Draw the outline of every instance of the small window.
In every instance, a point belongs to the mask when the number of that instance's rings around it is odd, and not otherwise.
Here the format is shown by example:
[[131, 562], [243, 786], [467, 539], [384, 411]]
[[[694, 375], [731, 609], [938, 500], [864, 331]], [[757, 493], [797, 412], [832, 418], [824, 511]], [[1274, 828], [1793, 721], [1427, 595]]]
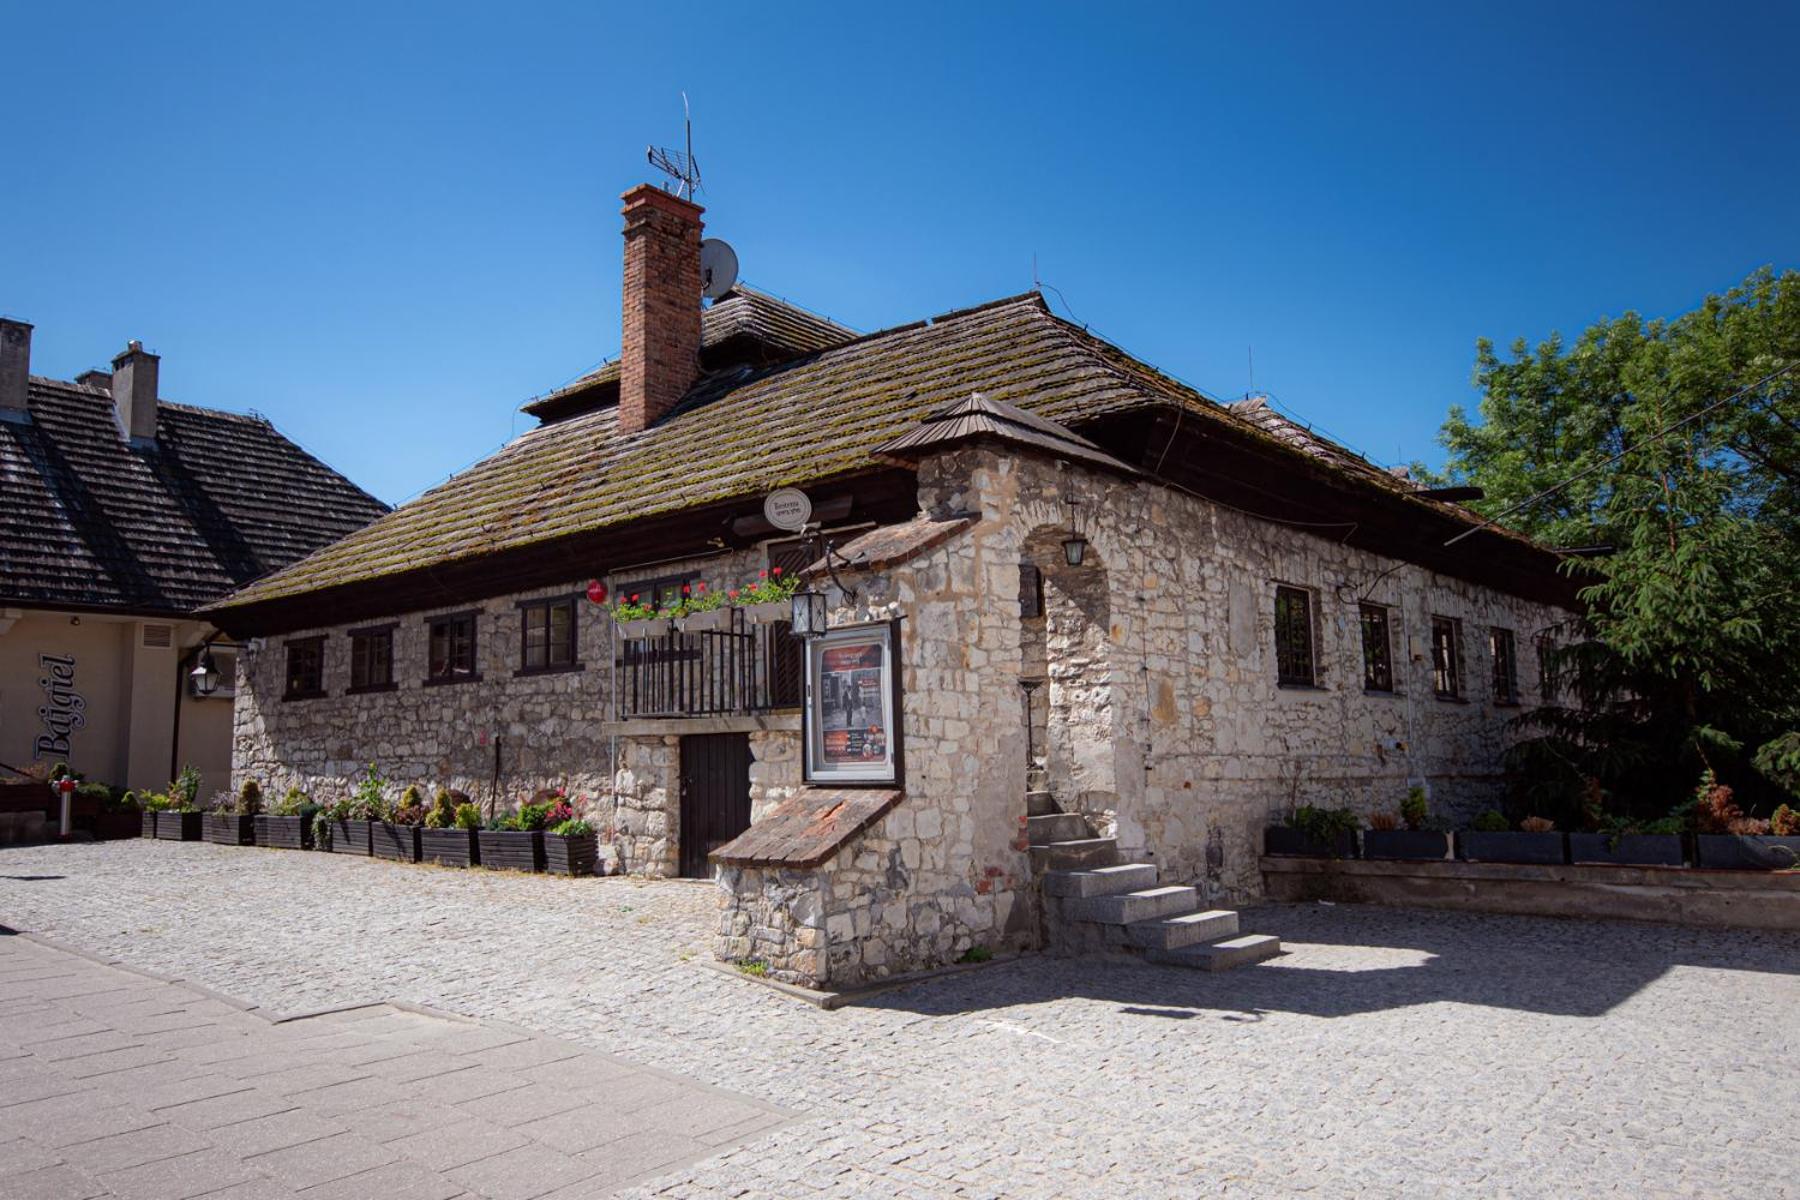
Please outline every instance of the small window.
[[351, 679], [349, 691], [354, 692], [384, 690], [393, 687], [392, 625], [351, 630]]
[[1020, 614], [1022, 619], [1034, 619], [1044, 616], [1044, 598], [1042, 573], [1035, 564], [1020, 564], [1019, 575]]
[[1300, 588], [1280, 586], [1276, 588], [1275, 625], [1278, 677], [1278, 684], [1282, 686], [1313, 686], [1315, 682], [1312, 621], [1310, 607], [1310, 592]]
[[428, 667], [427, 683], [451, 683], [479, 679], [476, 669], [476, 615], [473, 611], [431, 618], [427, 623], [429, 632]]
[[618, 598], [635, 603], [639, 603], [658, 609], [669, 607], [679, 603], [684, 594], [683, 588], [690, 588], [700, 577], [697, 571], [683, 574], [636, 581], [621, 586], [617, 591]]
[[521, 670], [528, 672], [577, 669], [580, 665], [576, 653], [577, 638], [576, 605], [571, 597], [521, 603], [522, 633]]
[[1364, 687], [1366, 691], [1387, 693], [1394, 691], [1391, 650], [1389, 617], [1387, 607], [1363, 603], [1360, 607], [1360, 618], [1364, 672]]
[[293, 700], [313, 698], [324, 696], [323, 675], [323, 656], [324, 636], [292, 640], [287, 643], [287, 666], [284, 699]]
[[1558, 651], [1554, 635], [1547, 633], [1540, 633], [1534, 638], [1539, 675], [1539, 689], [1540, 701], [1546, 705], [1555, 705], [1559, 692]]
[[1432, 655], [1434, 690], [1439, 698], [1456, 699], [1461, 697], [1460, 633], [1459, 622], [1449, 618], [1434, 616], [1431, 620]]
[[1501, 705], [1517, 705], [1519, 701], [1515, 637], [1513, 631], [1495, 626], [1490, 632], [1490, 644], [1493, 666], [1494, 701]]

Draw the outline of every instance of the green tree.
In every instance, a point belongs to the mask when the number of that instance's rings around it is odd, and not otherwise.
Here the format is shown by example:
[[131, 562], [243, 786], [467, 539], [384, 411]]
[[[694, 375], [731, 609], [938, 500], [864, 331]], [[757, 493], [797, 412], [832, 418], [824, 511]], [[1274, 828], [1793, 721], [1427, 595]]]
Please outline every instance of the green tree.
[[1440, 436], [1449, 456], [1443, 482], [1476, 484], [1487, 492], [1478, 509], [1555, 547], [1610, 547], [1602, 556], [1572, 559], [1588, 611], [1557, 637], [1556, 663], [1567, 685], [1558, 702], [1520, 718], [1526, 737], [1511, 755], [1522, 804], [1574, 816], [1603, 790], [1614, 807], [1644, 815], [1673, 806], [1707, 766], [1737, 788], [1746, 805], [1766, 807], [1791, 789], [1794, 772], [1771, 768], [1793, 759], [1771, 746], [1790, 746], [1800, 723], [1800, 503], [1800, 274], [1762, 271], [1673, 321], [1645, 321], [1636, 314], [1600, 321], [1569, 346], [1555, 336], [1533, 350], [1519, 341], [1508, 360], [1480, 342], [1474, 379], [1483, 392], [1478, 421], [1453, 408]]

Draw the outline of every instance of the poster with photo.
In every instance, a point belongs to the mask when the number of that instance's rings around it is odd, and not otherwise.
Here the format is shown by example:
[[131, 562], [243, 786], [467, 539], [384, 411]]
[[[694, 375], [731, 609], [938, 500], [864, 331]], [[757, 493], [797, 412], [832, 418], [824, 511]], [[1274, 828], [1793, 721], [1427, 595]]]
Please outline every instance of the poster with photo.
[[891, 780], [893, 775], [892, 687], [889, 630], [881, 626], [835, 631], [812, 646], [808, 720], [809, 776], [822, 779]]

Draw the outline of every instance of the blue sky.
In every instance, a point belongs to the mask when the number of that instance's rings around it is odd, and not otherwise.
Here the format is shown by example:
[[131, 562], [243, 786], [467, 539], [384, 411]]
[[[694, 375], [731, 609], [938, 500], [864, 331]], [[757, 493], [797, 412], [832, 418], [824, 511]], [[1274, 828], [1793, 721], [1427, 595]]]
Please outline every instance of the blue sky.
[[1036, 268], [1081, 323], [1220, 397], [1256, 387], [1382, 463], [1438, 456], [1433, 437], [1449, 403], [1469, 401], [1473, 341], [1578, 331], [1600, 315], [1678, 313], [1761, 265], [1800, 266], [1800, 101], [1788, 55], [1800, 39], [1800, 5], [1440, 5], [774, 5], [88, 6], [7, 4], [7, 167], [0, 193], [0, 311], [34, 322], [34, 370], [63, 378], [104, 363], [133, 336], [162, 354], [166, 397], [258, 412], [384, 499], [398, 502], [491, 451], [530, 423], [515, 407], [618, 352], [621, 191], [645, 178], [644, 143], [679, 143], [682, 88], [693, 103], [710, 233], [735, 244], [748, 281], [867, 330], [1029, 289]]

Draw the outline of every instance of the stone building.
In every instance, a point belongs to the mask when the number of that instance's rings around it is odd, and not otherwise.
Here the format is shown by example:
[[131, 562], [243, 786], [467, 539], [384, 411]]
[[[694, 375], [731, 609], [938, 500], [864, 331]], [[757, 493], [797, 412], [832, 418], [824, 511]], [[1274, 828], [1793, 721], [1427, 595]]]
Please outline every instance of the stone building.
[[[386, 512], [386, 507], [255, 417], [173, 403], [159, 395], [160, 358], [133, 342], [104, 370], [64, 381], [30, 375], [31, 325], [0, 318], [0, 767], [66, 761], [93, 780], [131, 788], [162, 788], [184, 763], [200, 769], [205, 790], [226, 788], [230, 777], [233, 647], [197, 609], [258, 577], [293, 562]], [[204, 654], [224, 683], [210, 691], [191, 675]]]
[[[1573, 602], [1555, 556], [1502, 529], [1481, 529], [1466, 509], [1311, 434], [1259, 400], [1217, 404], [1054, 314], [1035, 292], [864, 335], [744, 287], [701, 305], [701, 209], [646, 185], [625, 194], [625, 322], [620, 360], [526, 407], [540, 425], [410, 505], [225, 600], [209, 614], [256, 649], [240, 658], [233, 770], [271, 785], [339, 795], [369, 760], [398, 782], [446, 783], [501, 808], [545, 785], [585, 797], [610, 871], [718, 876], [721, 954], [809, 984], [848, 984], [1053, 938], [1041, 869], [1119, 861], [1206, 902], [1256, 896], [1260, 830], [1269, 819], [1306, 803], [1392, 811], [1415, 785], [1447, 816], [1494, 804], [1507, 719], [1538, 695], [1534, 643]], [[594, 597], [660, 605], [752, 587], [777, 574], [804, 589], [793, 611], [742, 607], [631, 629]], [[789, 616], [823, 635], [794, 637]]]

